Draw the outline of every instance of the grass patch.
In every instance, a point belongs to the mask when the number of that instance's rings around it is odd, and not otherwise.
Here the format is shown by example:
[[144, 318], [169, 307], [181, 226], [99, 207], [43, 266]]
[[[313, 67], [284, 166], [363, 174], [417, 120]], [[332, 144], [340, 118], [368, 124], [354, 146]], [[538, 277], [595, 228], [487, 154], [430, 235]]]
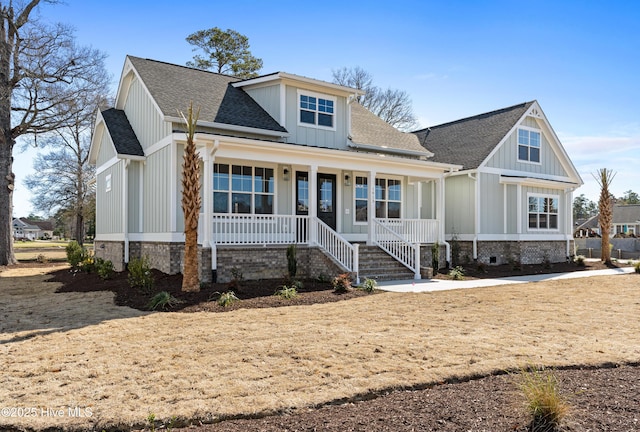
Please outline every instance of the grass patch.
[[560, 383], [552, 370], [535, 368], [521, 371], [517, 378], [517, 384], [525, 400], [524, 404], [527, 412], [530, 417], [530, 427], [532, 431], [541, 432], [549, 432], [557, 430], [563, 420], [569, 411], [569, 405], [566, 399], [560, 392]]

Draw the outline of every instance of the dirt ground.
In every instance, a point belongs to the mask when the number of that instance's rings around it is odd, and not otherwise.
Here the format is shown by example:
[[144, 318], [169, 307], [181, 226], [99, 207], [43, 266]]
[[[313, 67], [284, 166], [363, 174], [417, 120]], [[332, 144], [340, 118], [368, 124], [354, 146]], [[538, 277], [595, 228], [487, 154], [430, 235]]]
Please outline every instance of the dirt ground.
[[[30, 271], [19, 267], [0, 272], [0, 407], [16, 408], [0, 415], [0, 428], [43, 429], [53, 427], [87, 430], [144, 428], [151, 413], [161, 424], [220, 420], [285, 413], [255, 420], [230, 420], [205, 427], [214, 430], [527, 430], [510, 376], [492, 374], [531, 365], [566, 366], [624, 365], [618, 368], [559, 371], [569, 393], [589, 396], [578, 401], [566, 430], [638, 430], [638, 411], [640, 343], [640, 277], [636, 275], [590, 278], [436, 293], [363, 295], [344, 301], [269, 308], [238, 309], [225, 313], [151, 313], [114, 305], [112, 292], [56, 293], [60, 282], [46, 282], [53, 267], [40, 267]], [[354, 401], [388, 393], [367, 402]], [[402, 387], [413, 390], [389, 392]], [[456, 383], [483, 376], [488, 378]]]

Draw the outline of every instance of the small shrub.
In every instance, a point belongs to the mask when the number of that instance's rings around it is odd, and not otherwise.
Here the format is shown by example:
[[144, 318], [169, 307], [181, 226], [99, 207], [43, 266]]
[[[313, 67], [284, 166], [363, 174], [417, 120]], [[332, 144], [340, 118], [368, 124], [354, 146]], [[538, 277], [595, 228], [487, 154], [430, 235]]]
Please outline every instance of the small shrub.
[[373, 279], [367, 278], [366, 277], [363, 283], [362, 283], [360, 288], [365, 291], [370, 293], [374, 291], [375, 290], [377, 286], [377, 282]]
[[323, 273], [320, 273], [316, 278], [316, 280], [320, 283], [328, 283], [331, 281], [330, 277]]
[[79, 263], [78, 269], [86, 273], [92, 273], [95, 269], [95, 262], [94, 257], [90, 255], [85, 252], [84, 257], [80, 264]]
[[143, 257], [141, 258], [133, 258], [128, 264], [128, 269], [129, 273], [128, 278], [128, 282], [131, 288], [136, 288], [141, 292], [147, 294], [151, 293], [154, 283], [153, 275], [152, 275], [149, 261], [147, 257]]
[[235, 294], [233, 291], [228, 291], [222, 294], [218, 293], [214, 293], [219, 295], [217, 301], [218, 305], [219, 305], [226, 308], [226, 307], [231, 306], [234, 302], [239, 300], [239, 299]]
[[449, 271], [448, 275], [451, 279], [456, 280], [464, 280], [464, 276], [465, 272], [463, 267], [459, 266], [455, 267]]
[[344, 273], [335, 277], [332, 281], [332, 285], [335, 292], [340, 293], [344, 293], [350, 291], [352, 287], [351, 282], [351, 275], [348, 273]]
[[559, 390], [560, 384], [555, 374], [551, 371], [540, 369], [521, 371], [518, 377], [518, 385], [524, 397], [525, 403], [525, 407], [531, 418], [531, 430], [549, 431], [554, 430], [559, 426], [561, 421], [568, 412], [569, 406], [565, 398], [561, 395]]
[[96, 258], [95, 261], [94, 266], [99, 277], [103, 280], [109, 279], [113, 276], [114, 270], [114, 266], [110, 260], [105, 260], [101, 258]]
[[156, 310], [160, 308], [164, 310], [175, 306], [181, 302], [166, 291], [162, 291], [153, 296], [150, 301], [148, 306], [150, 310]]
[[582, 255], [576, 255], [573, 260], [575, 264], [581, 267], [583, 267], [586, 265], [585, 261], [586, 257]]
[[636, 273], [640, 274], [640, 261], [634, 264], [634, 268], [635, 272]]
[[243, 274], [240, 268], [234, 267], [231, 269], [231, 273], [232, 277], [230, 281], [227, 285], [227, 287], [230, 291], [234, 290], [239, 291], [244, 280]]
[[451, 249], [451, 255], [452, 265], [457, 267], [460, 263], [460, 259], [461, 247], [458, 237], [458, 235], [454, 232], [452, 236], [450, 241]]
[[292, 285], [291, 286], [283, 285], [281, 288], [276, 291], [275, 295], [276, 295], [283, 298], [288, 300], [293, 298], [297, 296], [298, 293], [296, 287]]
[[43, 254], [39, 254], [38, 256], [37, 254], [36, 261], [39, 263], [48, 263], [49, 261], [48, 257]]
[[509, 261], [509, 263], [513, 271], [521, 271], [522, 269], [522, 264], [519, 258], [510, 258]]
[[289, 278], [293, 280], [296, 276], [297, 272], [297, 258], [296, 256], [297, 252], [295, 243], [288, 246], [286, 253], [287, 259], [287, 266], [288, 270]]
[[432, 257], [432, 267], [434, 270], [434, 274], [437, 273], [440, 267], [439, 264], [440, 246], [438, 242], [437, 242], [432, 245], [431, 249]]
[[67, 260], [73, 269], [77, 269], [82, 262], [85, 258], [85, 250], [78, 242], [74, 240], [69, 243], [65, 248], [67, 257]]
[[488, 271], [487, 266], [485, 263], [479, 262], [477, 265], [477, 270], [482, 273], [487, 273]]

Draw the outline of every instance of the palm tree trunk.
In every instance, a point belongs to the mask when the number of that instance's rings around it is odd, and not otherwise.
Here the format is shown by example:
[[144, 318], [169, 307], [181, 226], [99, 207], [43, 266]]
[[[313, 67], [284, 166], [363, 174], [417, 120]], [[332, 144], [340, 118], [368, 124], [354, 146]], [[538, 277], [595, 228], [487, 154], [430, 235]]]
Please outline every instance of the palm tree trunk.
[[200, 183], [200, 159], [197, 154], [194, 139], [195, 130], [198, 114], [194, 118], [192, 104], [189, 108], [187, 117], [183, 116], [187, 126], [187, 143], [185, 147], [184, 156], [182, 180], [183, 191], [182, 194], [182, 207], [184, 216], [185, 230], [184, 268], [183, 275], [182, 291], [200, 291], [200, 281], [198, 269], [198, 243], [197, 238], [199, 217], [201, 206]]

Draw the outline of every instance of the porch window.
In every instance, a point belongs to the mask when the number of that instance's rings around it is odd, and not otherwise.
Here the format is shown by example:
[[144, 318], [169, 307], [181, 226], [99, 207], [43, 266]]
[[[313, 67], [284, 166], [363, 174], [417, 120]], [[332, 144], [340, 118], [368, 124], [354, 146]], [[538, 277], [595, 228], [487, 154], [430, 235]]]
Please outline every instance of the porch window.
[[355, 222], [367, 222], [368, 218], [368, 190], [367, 177], [355, 176]]
[[299, 92], [299, 124], [307, 126], [311, 125], [326, 128], [335, 129], [334, 116], [336, 99], [332, 97], [316, 94]]
[[529, 204], [528, 209], [529, 229], [543, 229], [558, 230], [558, 196], [529, 196], [528, 200]]
[[376, 178], [375, 194], [376, 206], [376, 218], [401, 218], [401, 181], [393, 179]]
[[527, 129], [518, 129], [518, 160], [528, 162], [540, 163], [540, 150], [541, 136], [539, 132]]
[[274, 183], [274, 170], [269, 168], [221, 164], [215, 163], [214, 168], [213, 182], [214, 204], [214, 213], [261, 214], [273, 214]]

